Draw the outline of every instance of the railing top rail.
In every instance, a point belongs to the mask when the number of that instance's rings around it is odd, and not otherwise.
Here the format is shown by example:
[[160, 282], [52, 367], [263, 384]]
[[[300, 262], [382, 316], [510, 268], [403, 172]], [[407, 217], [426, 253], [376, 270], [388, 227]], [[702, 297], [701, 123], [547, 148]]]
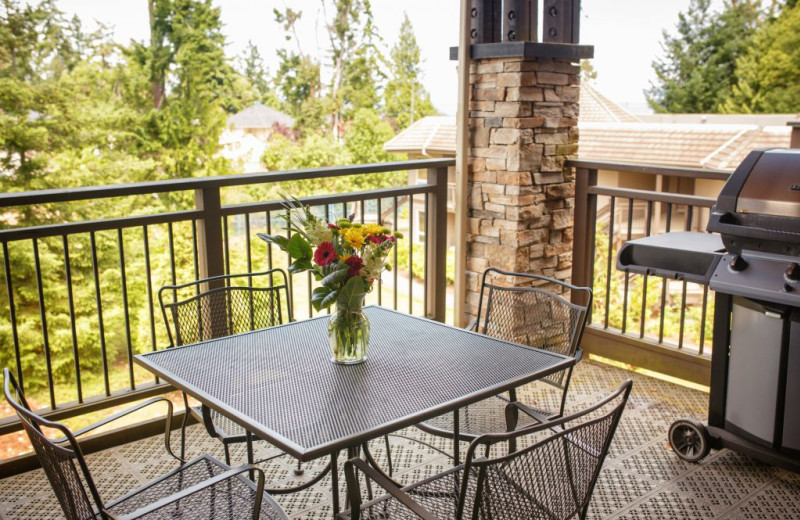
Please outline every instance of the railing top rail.
[[732, 171], [684, 167], [677, 167], [631, 163], [584, 159], [566, 161], [567, 165], [572, 167], [599, 170], [603, 170], [638, 173], [652, 175], [661, 175], [677, 177], [683, 177], [726, 181], [731, 175]]
[[202, 178], [190, 178], [99, 186], [63, 189], [54, 189], [24, 192], [0, 193], [0, 208], [32, 204], [36, 204], [105, 198], [210, 188], [216, 188], [263, 183], [273, 183], [287, 181], [378, 173], [404, 170], [425, 169], [453, 166], [456, 159], [426, 159], [422, 160], [403, 161], [350, 166], [341, 166], [284, 171], [236, 174]]

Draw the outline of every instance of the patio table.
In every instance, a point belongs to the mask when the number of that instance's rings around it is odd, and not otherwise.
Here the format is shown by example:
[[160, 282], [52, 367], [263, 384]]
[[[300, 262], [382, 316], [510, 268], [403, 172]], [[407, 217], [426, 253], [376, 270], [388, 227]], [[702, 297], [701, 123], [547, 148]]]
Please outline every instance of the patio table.
[[[243, 427], [257, 437], [269, 442], [304, 462], [330, 454], [335, 466], [336, 454], [343, 449], [356, 449], [364, 442], [475, 402], [564, 369], [575, 362], [572, 358], [496, 339], [426, 319], [375, 306], [365, 308], [371, 323], [370, 343], [367, 362], [356, 365], [339, 365], [331, 362], [327, 334], [327, 315], [261, 330], [135, 356], [137, 363]], [[332, 473], [334, 491], [339, 489], [335, 469]], [[338, 493], [334, 492], [334, 509], [338, 511]]]

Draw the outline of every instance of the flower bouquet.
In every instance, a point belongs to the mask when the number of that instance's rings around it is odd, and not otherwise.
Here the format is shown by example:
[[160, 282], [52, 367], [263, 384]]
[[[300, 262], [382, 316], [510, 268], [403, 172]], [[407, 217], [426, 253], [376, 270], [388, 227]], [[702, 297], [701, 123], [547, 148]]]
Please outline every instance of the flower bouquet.
[[334, 363], [353, 364], [365, 361], [369, 338], [369, 322], [363, 311], [364, 297], [372, 289], [376, 280], [380, 283], [381, 272], [392, 269], [387, 259], [390, 251], [402, 234], [378, 224], [363, 224], [353, 221], [353, 215], [331, 223], [313, 214], [308, 207], [295, 198], [284, 203], [288, 213], [283, 215], [290, 237], [259, 233], [258, 237], [287, 252], [291, 259], [289, 273], [311, 271], [320, 285], [312, 292], [312, 305], [318, 311], [336, 304], [336, 308], [328, 320], [328, 335]]

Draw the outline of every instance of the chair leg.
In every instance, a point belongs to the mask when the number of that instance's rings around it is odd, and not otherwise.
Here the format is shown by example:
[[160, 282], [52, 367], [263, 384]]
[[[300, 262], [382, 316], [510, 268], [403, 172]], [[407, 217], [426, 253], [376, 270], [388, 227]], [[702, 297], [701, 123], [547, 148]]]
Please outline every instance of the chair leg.
[[223, 445], [225, 454], [225, 460], [227, 465], [230, 466], [231, 464], [230, 460], [230, 456], [229, 445], [223, 441]]
[[182, 461], [186, 461], [185, 451], [186, 441], [186, 430], [190, 414], [190, 410], [186, 393], [182, 393], [185, 407], [184, 411], [184, 415], [181, 426], [181, 444], [180, 457]]
[[388, 435], [384, 435], [384, 441], [386, 449], [387, 462], [388, 470], [388, 474], [393, 477], [393, 466], [392, 461], [390, 444]]
[[304, 474], [305, 471], [300, 460], [297, 461], [297, 466], [293, 471], [296, 476], [300, 476]]

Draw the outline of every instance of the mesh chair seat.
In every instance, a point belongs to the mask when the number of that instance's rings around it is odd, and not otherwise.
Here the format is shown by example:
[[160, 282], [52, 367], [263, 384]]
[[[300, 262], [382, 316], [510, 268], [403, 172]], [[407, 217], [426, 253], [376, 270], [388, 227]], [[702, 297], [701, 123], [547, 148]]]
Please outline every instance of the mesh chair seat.
[[[140, 517], [149, 520], [168, 518], [180, 518], [226, 520], [248, 520], [253, 518], [253, 506], [256, 496], [256, 485], [242, 476], [238, 475], [183, 498], [177, 504]], [[201, 456], [170, 473], [108, 504], [106, 509], [116, 515], [129, 514], [140, 508], [147, 506], [161, 499], [175, 494], [223, 473], [230, 468], [211, 456]], [[259, 518], [263, 520], [283, 520], [288, 518], [281, 508], [268, 495], [264, 494]]]
[[[487, 432], [499, 432], [507, 430], [506, 409], [510, 404], [508, 399], [503, 396], [494, 396], [459, 409], [459, 433], [463, 440], [470, 440]], [[417, 425], [421, 430], [438, 435], [452, 436], [453, 429], [453, 413], [448, 413], [433, 418]], [[518, 414], [517, 428], [521, 428], [532, 424], [538, 421], [524, 413]], [[550, 412], [541, 411], [546, 415]]]

